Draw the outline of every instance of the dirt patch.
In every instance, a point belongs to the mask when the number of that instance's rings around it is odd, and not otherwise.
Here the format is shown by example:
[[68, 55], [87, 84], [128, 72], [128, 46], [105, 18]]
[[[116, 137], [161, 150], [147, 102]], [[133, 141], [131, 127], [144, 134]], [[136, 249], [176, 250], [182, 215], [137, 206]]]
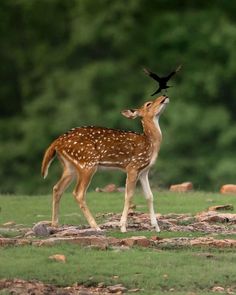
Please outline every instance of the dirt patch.
[[105, 286], [101, 283], [94, 287], [86, 287], [82, 285], [76, 284], [72, 286], [64, 287], [59, 287], [52, 285], [43, 283], [39, 281], [32, 280], [28, 281], [17, 279], [10, 280], [6, 279], [2, 279], [0, 282], [0, 291], [6, 291], [10, 294], [15, 295], [25, 295], [23, 294], [34, 295], [54, 294], [63, 295], [74, 295], [72, 294], [81, 295], [92, 295], [90, 294], [98, 295], [121, 294], [127, 291], [136, 292], [140, 289], [129, 290], [120, 284], [115, 285], [111, 286]]
[[[0, 239], [0, 247], [9, 246], [13, 246], [32, 245], [41, 247], [44, 246], [52, 246], [59, 243], [69, 243], [79, 245], [83, 247], [94, 247], [102, 250], [121, 251], [128, 250], [133, 247], [150, 247], [156, 249], [173, 249], [185, 247], [228, 248], [236, 248], [236, 239], [217, 239], [212, 237], [205, 237], [191, 238], [187, 237], [171, 238], [162, 238], [156, 234], [149, 238], [142, 236], [138, 236], [126, 238], [118, 238], [106, 236], [108, 231], [119, 229], [120, 214], [107, 213], [107, 214], [96, 215], [106, 221], [100, 225], [103, 231], [96, 231], [84, 226], [70, 226], [66, 225], [56, 228], [54, 228], [43, 222], [37, 224], [31, 229], [21, 228], [17, 229], [17, 225], [9, 225], [4, 227], [3, 235]], [[213, 210], [193, 215], [187, 214], [177, 214], [157, 215], [160, 227], [162, 231], [183, 232], [201, 232], [204, 234], [211, 234], [215, 236], [219, 234], [236, 234], [236, 214], [221, 212]], [[140, 291], [139, 289], [127, 290], [123, 285], [105, 286], [103, 282], [91, 287], [75, 284], [71, 286], [64, 287], [60, 287], [36, 281], [26, 281], [18, 279], [2, 279], [0, 282], [0, 290], [9, 294], [29, 294], [33, 295], [49, 294], [68, 295], [75, 294], [79, 295], [104, 294], [122, 294], [126, 292], [136, 292]], [[149, 214], [145, 213], [130, 211], [128, 221], [128, 230], [133, 231], [149, 231], [153, 230], [150, 224]], [[17, 236], [10, 238], [4, 237], [4, 233], [10, 234], [11, 231], [16, 232]], [[63, 257], [63, 261], [57, 263], [67, 263], [66, 257]], [[206, 258], [211, 258], [213, 254], [207, 254]], [[51, 259], [59, 256], [58, 254], [48, 258]]]
[[[87, 247], [94, 247], [105, 250], [111, 247], [131, 247], [135, 246], [160, 248], [167, 247], [205, 246], [212, 247], [236, 247], [236, 240], [230, 239], [216, 239], [211, 237], [191, 238], [176, 238], [164, 239], [156, 235], [150, 239], [138, 236], [129, 238], [116, 238], [107, 236], [107, 230], [119, 229], [119, 222], [121, 215], [109, 213], [107, 214], [101, 214], [96, 217], [102, 217], [105, 222], [100, 225], [103, 231], [96, 231], [90, 228], [82, 229], [78, 226], [62, 226], [55, 229], [44, 222], [37, 223], [32, 229], [25, 232], [20, 228], [19, 237], [9, 238], [0, 237], [0, 246], [16, 245], [17, 246], [27, 245], [44, 246], [50, 246], [62, 242], [71, 243]], [[208, 211], [197, 214], [193, 216], [189, 214], [177, 214], [157, 215], [158, 220], [162, 231], [179, 232], [201, 232], [205, 235], [210, 234], [216, 235], [221, 234], [221, 235], [236, 234], [236, 214], [214, 211]], [[130, 211], [128, 221], [128, 229], [132, 231], [149, 231], [153, 230], [150, 224], [149, 214], [145, 213]]]
[[161, 238], [157, 236], [154, 236], [149, 239], [144, 236], [135, 236], [127, 238], [101, 237], [95, 236], [85, 237], [54, 237], [41, 240], [29, 239], [22, 239], [0, 238], [0, 246], [11, 246], [30, 245], [42, 247], [43, 246], [53, 246], [57, 244], [64, 243], [73, 244], [78, 245], [84, 247], [91, 247], [96, 248], [102, 250], [113, 249], [117, 250], [128, 249], [135, 246], [138, 247], [152, 247], [158, 249], [174, 248], [187, 247], [203, 247], [226, 248], [236, 248], [236, 240], [232, 239], [216, 239], [212, 237], [188, 238], [189, 237], [173, 238]]
[[[222, 213], [214, 211], [207, 212], [203, 212], [193, 216], [189, 214], [177, 214], [173, 213], [164, 215], [157, 215], [157, 217], [161, 230], [175, 232], [201, 232], [210, 234], [211, 233], [232, 234], [236, 234], [236, 214], [228, 213]], [[154, 230], [150, 224], [149, 214], [145, 213], [135, 212], [130, 212], [128, 220], [128, 229], [133, 231]], [[108, 220], [103, 224], [101, 226], [102, 229], [112, 229], [119, 228], [119, 221], [122, 214], [112, 214], [108, 213], [106, 217], [106, 214], [99, 215]]]

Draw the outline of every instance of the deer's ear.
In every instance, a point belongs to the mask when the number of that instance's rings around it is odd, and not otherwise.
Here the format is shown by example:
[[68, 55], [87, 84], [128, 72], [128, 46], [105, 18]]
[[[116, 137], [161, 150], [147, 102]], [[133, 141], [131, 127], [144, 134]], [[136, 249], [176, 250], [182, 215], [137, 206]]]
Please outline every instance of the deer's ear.
[[134, 109], [130, 109], [128, 110], [124, 110], [120, 113], [127, 118], [131, 119], [135, 119], [139, 114], [138, 115], [138, 110]]

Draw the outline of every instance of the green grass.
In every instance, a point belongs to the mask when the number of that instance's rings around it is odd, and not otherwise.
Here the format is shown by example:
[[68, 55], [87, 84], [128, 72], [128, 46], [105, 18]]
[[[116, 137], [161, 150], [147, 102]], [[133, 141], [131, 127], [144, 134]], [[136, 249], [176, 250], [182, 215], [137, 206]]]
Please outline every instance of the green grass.
[[[197, 237], [201, 237], [207, 235], [201, 232], [173, 232], [163, 231], [159, 233], [158, 233], [154, 231], [129, 231], [125, 233], [121, 233], [120, 231], [116, 230], [114, 231], [108, 231], [107, 236], [110, 236], [118, 238], [126, 238], [136, 236], [144, 236], [148, 238], [155, 237], [153, 236], [157, 236], [160, 238], [171, 238], [186, 237], [190, 238]], [[225, 238], [225, 235], [222, 236]], [[232, 234], [231, 237], [233, 236]]]
[[[1, 249], [0, 272], [0, 277], [31, 279], [37, 279], [49, 283], [64, 286], [79, 282], [88, 285], [95, 285], [100, 282], [104, 282], [108, 285], [112, 284], [121, 283], [130, 288], [139, 288], [144, 290], [143, 294], [159, 294], [160, 291], [167, 291], [173, 287], [176, 291], [190, 291], [205, 292], [210, 290], [213, 286], [218, 285], [225, 287], [229, 287], [236, 283], [235, 274], [236, 253], [233, 251], [223, 251], [211, 250], [212, 257], [208, 258], [203, 254], [205, 250], [173, 250], [157, 251], [150, 249], [132, 249], [128, 251], [116, 251], [112, 250], [104, 251], [92, 249], [84, 249], [74, 245], [67, 245], [63, 244], [52, 247], [43, 248], [37, 247], [9, 247]], [[48, 257], [56, 253], [60, 253], [66, 255], [67, 259], [67, 263], [63, 264], [49, 260]], [[115, 280], [114, 276], [119, 276]]]
[[[226, 195], [228, 196], [212, 193], [206, 193], [200, 192], [183, 194], [167, 192], [154, 192], [155, 200], [155, 211], [162, 214], [173, 213], [189, 213], [194, 214], [198, 212], [203, 211], [210, 206], [224, 204], [233, 204], [234, 208], [234, 212], [236, 212], [236, 196]], [[26, 226], [32, 226], [32, 224], [42, 220], [51, 220], [51, 196], [12, 196], [0, 196], [0, 225], [9, 221], [14, 221], [18, 224], [22, 224]], [[107, 194], [90, 192], [87, 196], [87, 201], [90, 208], [94, 215], [98, 213], [105, 213], [110, 212], [121, 213], [123, 208], [124, 198], [123, 194], [119, 193]], [[80, 210], [71, 194], [67, 193], [62, 197], [60, 209], [60, 224], [86, 224], [85, 220]], [[137, 192], [134, 198], [134, 202], [137, 206], [137, 211], [147, 212], [147, 208], [145, 200], [139, 192]]]
[[[236, 288], [235, 270], [236, 260], [236, 252], [229, 249], [220, 251], [216, 249], [199, 248], [169, 249], [161, 250], [134, 248], [127, 251], [119, 251], [110, 249], [106, 251], [79, 247], [74, 245], [61, 244], [53, 247], [37, 247], [29, 246], [0, 248], [0, 278], [10, 278], [35, 279], [61, 286], [66, 286], [78, 282], [88, 285], [95, 285], [99, 282], [104, 282], [108, 285], [122, 283], [128, 288], [136, 288], [145, 289], [138, 294], [188, 294], [192, 292], [199, 294], [209, 294], [213, 286], [219, 286]], [[35, 223], [41, 220], [51, 220], [51, 196], [0, 196], [0, 225], [12, 220], [19, 224], [30, 227]], [[155, 207], [157, 212], [162, 214], [171, 213], [189, 213], [194, 214], [204, 210], [210, 206], [224, 204], [233, 204], [236, 209], [236, 197], [204, 192], [184, 194], [178, 194], [167, 192], [157, 192], [155, 196]], [[123, 206], [123, 195], [119, 193], [110, 194], [96, 193], [88, 193], [88, 203], [94, 215], [102, 213], [115, 212], [121, 213]], [[82, 215], [71, 194], [66, 194], [61, 202], [60, 223], [64, 224], [86, 224]], [[137, 235], [143, 235], [149, 237], [156, 235], [156, 233], [147, 231], [130, 232], [123, 234], [117, 230], [108, 231], [108, 235], [121, 238]], [[194, 237], [203, 236], [203, 233], [173, 232], [164, 231], [157, 235], [162, 238], [179, 237]], [[137, 206], [137, 210], [147, 213], [146, 202], [138, 192], [134, 202]], [[58, 253], [64, 254], [67, 258], [67, 262], [63, 264], [49, 260], [49, 256]], [[17, 232], [18, 225], [12, 227], [13, 231], [7, 234], [13, 237]], [[218, 235], [218, 238], [235, 238], [235, 235]], [[208, 259], [204, 252], [210, 252], [214, 256]], [[0, 234], [4, 235], [4, 229]], [[114, 276], [119, 276], [115, 280]], [[174, 288], [174, 292], [169, 291]]]

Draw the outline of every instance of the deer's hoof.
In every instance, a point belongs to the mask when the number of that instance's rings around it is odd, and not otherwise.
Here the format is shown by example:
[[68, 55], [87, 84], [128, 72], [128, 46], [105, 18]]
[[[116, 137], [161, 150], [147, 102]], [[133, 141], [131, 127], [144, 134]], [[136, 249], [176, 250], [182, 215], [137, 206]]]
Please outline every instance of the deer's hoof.
[[126, 226], [121, 226], [120, 231], [121, 229], [122, 234], [123, 233], [127, 232]]
[[155, 225], [154, 228], [156, 232], [160, 232], [161, 231], [158, 225]]

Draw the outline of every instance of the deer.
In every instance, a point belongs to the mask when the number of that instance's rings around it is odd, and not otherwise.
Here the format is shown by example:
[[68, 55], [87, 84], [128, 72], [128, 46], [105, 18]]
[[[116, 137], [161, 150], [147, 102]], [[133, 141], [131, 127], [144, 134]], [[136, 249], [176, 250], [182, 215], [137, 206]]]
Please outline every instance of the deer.
[[53, 187], [52, 202], [52, 218], [51, 225], [54, 227], [58, 226], [58, 217], [59, 205], [62, 194], [75, 178], [77, 182], [73, 194], [73, 195], [78, 204], [90, 227], [95, 230], [101, 230], [97, 224], [86, 203], [86, 192], [93, 176], [99, 168], [108, 168], [123, 170], [126, 174], [126, 181], [124, 206], [120, 221], [120, 228], [121, 232], [127, 232], [127, 220], [129, 208], [133, 196], [137, 181], [140, 181], [147, 203], [149, 211], [151, 225], [158, 233], [160, 230], [154, 210], [153, 201], [153, 194], [150, 187], [148, 175], [150, 169], [156, 161], [159, 152], [162, 139], [162, 133], [159, 124], [159, 118], [169, 101], [168, 97], [164, 95], [157, 98], [151, 101], [145, 102], [140, 108], [124, 110], [120, 113], [126, 118], [131, 119], [140, 118], [143, 128], [142, 134], [131, 131], [126, 131], [108, 128], [91, 126], [74, 128], [63, 134], [53, 141], [45, 152], [42, 163], [41, 171], [43, 178], [47, 177], [49, 167], [56, 155], [62, 165], [63, 171], [61, 178]]

